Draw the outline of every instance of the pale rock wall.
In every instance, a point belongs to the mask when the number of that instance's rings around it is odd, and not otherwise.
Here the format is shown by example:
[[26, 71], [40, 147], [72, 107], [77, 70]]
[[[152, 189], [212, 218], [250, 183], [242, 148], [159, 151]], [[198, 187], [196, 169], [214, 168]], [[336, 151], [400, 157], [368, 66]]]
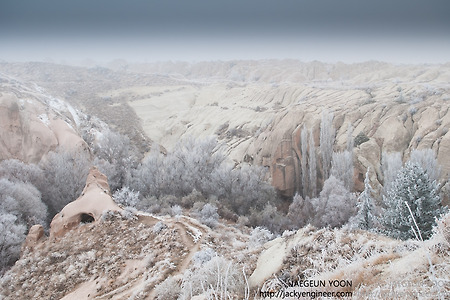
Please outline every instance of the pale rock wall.
[[0, 92], [0, 160], [14, 158], [25, 162], [34, 163], [38, 163], [49, 151], [54, 150], [59, 146], [69, 150], [77, 149], [85, 151], [89, 151], [87, 145], [79, 135], [76, 128], [75, 118], [65, 106], [61, 106], [61, 103], [47, 95], [36, 86], [30, 86], [12, 79], [2, 78], [3, 80]]

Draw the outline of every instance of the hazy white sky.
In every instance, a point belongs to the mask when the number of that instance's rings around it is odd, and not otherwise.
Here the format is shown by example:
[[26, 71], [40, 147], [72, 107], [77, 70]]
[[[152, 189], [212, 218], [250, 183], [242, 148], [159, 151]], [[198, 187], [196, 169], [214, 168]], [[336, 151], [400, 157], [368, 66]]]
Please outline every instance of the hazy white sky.
[[202, 0], [82, 0], [72, 1], [50, 0], [0, 1], [0, 60], [42, 60], [47, 59], [72, 61], [88, 58], [103, 61], [122, 58], [132, 61], [184, 60], [214, 60], [276, 58], [293, 58], [307, 61], [312, 60], [353, 62], [373, 59], [401, 63], [450, 62], [450, 1], [446, 0], [273, 0], [228, 0], [224, 1]]

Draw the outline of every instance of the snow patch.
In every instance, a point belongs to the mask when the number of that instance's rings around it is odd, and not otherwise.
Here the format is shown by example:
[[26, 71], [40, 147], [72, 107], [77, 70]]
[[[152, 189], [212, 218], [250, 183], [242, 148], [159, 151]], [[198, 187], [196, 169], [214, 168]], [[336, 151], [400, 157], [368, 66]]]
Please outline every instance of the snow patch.
[[39, 120], [43, 123], [48, 127], [50, 125], [50, 121], [47, 114], [42, 114], [38, 116]]
[[199, 229], [189, 225], [190, 224], [184, 223], [185, 227], [186, 225], [187, 230], [186, 232], [193, 238], [193, 242], [196, 243], [200, 240], [202, 236], [202, 232]]

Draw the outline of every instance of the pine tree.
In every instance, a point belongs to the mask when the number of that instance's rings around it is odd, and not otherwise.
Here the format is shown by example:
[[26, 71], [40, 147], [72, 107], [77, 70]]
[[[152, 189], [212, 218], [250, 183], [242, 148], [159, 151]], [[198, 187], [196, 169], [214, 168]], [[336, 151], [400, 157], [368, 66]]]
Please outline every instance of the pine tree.
[[[405, 240], [411, 238], [416, 238], [420, 234], [423, 239], [428, 239], [432, 234], [432, 229], [435, 224], [435, 218], [444, 212], [438, 192], [438, 187], [436, 181], [431, 181], [428, 175], [421, 166], [416, 163], [407, 162], [405, 166], [400, 170], [391, 188], [383, 198], [386, 207], [382, 221], [386, 234], [392, 237]], [[411, 212], [415, 220], [421, 233], [416, 232], [416, 230]]]
[[373, 190], [369, 182], [369, 168], [368, 168], [365, 176], [366, 176], [364, 181], [365, 187], [363, 191], [359, 196], [357, 205], [358, 209], [357, 215], [353, 218], [352, 223], [357, 227], [365, 230], [369, 230], [375, 227], [376, 219], [375, 215], [373, 214], [374, 210], [373, 198], [372, 197]]

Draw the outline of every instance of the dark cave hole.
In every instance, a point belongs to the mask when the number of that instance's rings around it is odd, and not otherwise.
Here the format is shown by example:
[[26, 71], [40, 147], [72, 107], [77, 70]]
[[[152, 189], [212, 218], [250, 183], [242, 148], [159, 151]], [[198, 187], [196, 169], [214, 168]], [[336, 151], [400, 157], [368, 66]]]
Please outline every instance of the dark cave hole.
[[95, 221], [95, 219], [89, 214], [83, 214], [85, 213], [81, 214], [81, 218], [80, 222], [83, 223], [91, 223]]

